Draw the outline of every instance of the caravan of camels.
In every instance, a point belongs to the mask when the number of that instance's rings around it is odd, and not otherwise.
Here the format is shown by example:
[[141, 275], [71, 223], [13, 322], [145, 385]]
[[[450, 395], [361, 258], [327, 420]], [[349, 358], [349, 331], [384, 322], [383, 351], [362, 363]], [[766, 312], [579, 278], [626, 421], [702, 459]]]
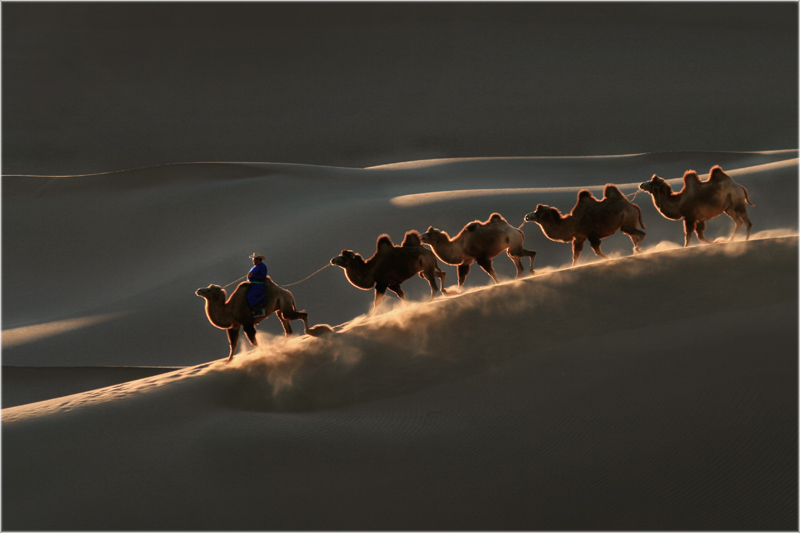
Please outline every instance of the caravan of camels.
[[[401, 300], [406, 301], [400, 284], [416, 275], [427, 280], [431, 288], [431, 299], [446, 292], [444, 288], [445, 272], [439, 267], [437, 259], [448, 265], [457, 266], [459, 292], [462, 288], [472, 264], [477, 263], [496, 284], [498, 280], [491, 260], [504, 251], [515, 264], [517, 279], [525, 273], [521, 258], [529, 257], [531, 275], [536, 252], [524, 248], [525, 235], [520, 227], [514, 228], [498, 213], [493, 213], [488, 220], [470, 222], [454, 237], [431, 226], [423, 235], [414, 229], [407, 232], [400, 246], [395, 245], [386, 233], [378, 237], [374, 254], [368, 260], [352, 250], [343, 250], [325, 266], [335, 265], [343, 269], [347, 280], [355, 287], [364, 290], [376, 289], [370, 316], [375, 314], [387, 290], [394, 292]], [[576, 203], [566, 216], [556, 208], [541, 204], [524, 217], [523, 223], [532, 222], [539, 225], [544, 235], [550, 240], [572, 244], [572, 266], [576, 264], [587, 239], [596, 256], [607, 258], [601, 249], [601, 240], [620, 231], [629, 236], [633, 244], [633, 254], [639, 253], [646, 232], [639, 206], [633, 203], [613, 184], [606, 184], [600, 201], [588, 190], [579, 190]], [[688, 246], [694, 232], [703, 243], [711, 242], [703, 235], [707, 221], [725, 213], [734, 221], [735, 227], [728, 240], [732, 240], [742, 226], [746, 227], [746, 240], [751, 236], [752, 224], [748, 217], [746, 205], [751, 205], [747, 189], [736, 182], [717, 165], [711, 169], [707, 180], [702, 181], [694, 170], [685, 171], [682, 189], [676, 193], [664, 179], [654, 174], [650, 180], [639, 185], [639, 189], [650, 194], [655, 208], [668, 220], [684, 221], [684, 246]], [[205, 299], [206, 315], [213, 326], [227, 330], [230, 347], [227, 363], [232, 359], [238, 343], [239, 330], [243, 328], [249, 342], [256, 347], [255, 326], [273, 313], [277, 315], [288, 338], [292, 333], [291, 320], [302, 320], [305, 334], [316, 336], [333, 331], [329, 326], [321, 325], [309, 328], [307, 312], [297, 310], [292, 293], [266, 277], [266, 314], [253, 317], [246, 298], [249, 282], [240, 283], [229, 298], [223, 287], [212, 285], [197, 290], [196, 294]]]

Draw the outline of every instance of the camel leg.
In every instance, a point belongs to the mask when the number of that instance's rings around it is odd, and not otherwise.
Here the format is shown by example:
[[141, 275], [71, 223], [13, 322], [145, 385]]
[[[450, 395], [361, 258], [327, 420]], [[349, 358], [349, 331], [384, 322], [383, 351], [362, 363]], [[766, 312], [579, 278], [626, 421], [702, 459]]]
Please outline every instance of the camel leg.
[[227, 363], [231, 361], [234, 355], [234, 353], [238, 345], [238, 341], [240, 326], [235, 326], [227, 329], [227, 333], [230, 346], [230, 351], [229, 356], [225, 363]]
[[460, 290], [464, 284], [471, 267], [471, 263], [463, 263], [458, 265], [457, 269], [458, 275], [458, 289]]
[[695, 232], [699, 240], [706, 243], [711, 243], [711, 241], [704, 236], [704, 232], [706, 228], [706, 221], [697, 221], [695, 228]]
[[580, 256], [584, 246], [585, 238], [574, 238], [573, 241], [573, 255], [572, 266], [575, 266]]
[[375, 291], [375, 297], [374, 301], [373, 308], [369, 315], [370, 316], [374, 315], [378, 308], [384, 296], [387, 289], [387, 285], [377, 285]]
[[637, 241], [638, 242], [634, 243], [634, 248], [637, 253], [641, 251], [642, 243], [644, 239], [646, 236], [646, 232], [637, 229], [638, 233], [636, 233], [637, 237]]
[[633, 253], [635, 254], [641, 251], [641, 244], [643, 240], [646, 235], [646, 233], [635, 228], [631, 230], [622, 229], [622, 231], [631, 239], [633, 246]]
[[742, 218], [746, 227], [746, 240], [749, 240], [751, 233], [753, 224], [752, 223], [749, 218], [746, 211], [744, 210], [743, 209]]
[[746, 228], [746, 240], [749, 240], [751, 233], [753, 224], [750, 220], [745, 207], [743, 205], [739, 213], [742, 221], [743, 221]]
[[509, 253], [508, 255], [514, 264], [516, 269], [516, 274], [515, 278], [517, 279], [521, 277], [522, 273], [524, 272], [524, 268], [522, 264], [521, 257], [517, 256], [513, 256]]
[[445, 289], [445, 284], [446, 272], [442, 270], [437, 267], [434, 272], [434, 276], [439, 279], [439, 281], [441, 285], [441, 290], [442, 294], [447, 294], [446, 290]]
[[308, 314], [303, 311], [298, 311], [295, 309], [287, 309], [285, 310], [281, 310], [280, 314], [290, 320], [303, 320], [303, 321], [307, 320]]
[[589, 237], [590, 246], [596, 255], [602, 258], [607, 258], [607, 256], [602, 252], [601, 247], [601, 239], [594, 237]]
[[427, 280], [431, 288], [431, 299], [433, 299], [439, 291], [439, 288], [437, 282], [438, 273], [434, 270], [426, 271], [423, 277]]
[[247, 325], [243, 325], [243, 329], [248, 340], [253, 346], [257, 346], [256, 333], [255, 325], [251, 324]]
[[281, 310], [276, 313], [280, 321], [285, 333], [285, 337], [290, 337], [293, 332], [291, 325], [291, 319], [286, 316]]
[[685, 238], [684, 247], [688, 246], [692, 238], [692, 235], [695, 230], [696, 226], [696, 220], [684, 219], [684, 224]]
[[491, 259], [486, 258], [482, 258], [476, 260], [479, 266], [491, 277], [495, 284], [497, 284], [498, 280], [493, 267]]
[[507, 254], [514, 262], [518, 272], [517, 277], [518, 279], [524, 269], [521, 262], [522, 257], [530, 257], [530, 272], [534, 273], [534, 263], [536, 252], [534, 251], [526, 250], [520, 246], [512, 250], [510, 247], [507, 251]]
[[536, 251], [523, 250], [524, 254], [521, 255], [527, 255], [530, 259], [530, 265], [529, 270], [532, 275], [534, 272], [534, 263], [536, 255]]
[[728, 240], [729, 242], [732, 241], [735, 235], [744, 224], [746, 227], [746, 240], [749, 240], [752, 228], [752, 224], [748, 217], [745, 209], [729, 208], [725, 213], [735, 222], [735, 227]]
[[[288, 309], [277, 312], [283, 326], [285, 319], [289, 324], [291, 320], [301, 320], [304, 324], [304, 332], [308, 333], [307, 332], [308, 328], [308, 314], [303, 311], [298, 311], [295, 309]], [[284, 329], [287, 334], [287, 336], [292, 334], [291, 324], [288, 327], [288, 331], [286, 325], [284, 325]]]
[[402, 289], [400, 284], [395, 284], [388, 286], [388, 289], [395, 293], [404, 303], [405, 301], [405, 295], [403, 290]]
[[732, 242], [736, 234], [742, 226], [743, 225], [743, 221], [737, 217], [736, 219], [732, 217], [734, 221], [735, 225], [733, 230], [728, 239], [727, 238], [727, 242]]

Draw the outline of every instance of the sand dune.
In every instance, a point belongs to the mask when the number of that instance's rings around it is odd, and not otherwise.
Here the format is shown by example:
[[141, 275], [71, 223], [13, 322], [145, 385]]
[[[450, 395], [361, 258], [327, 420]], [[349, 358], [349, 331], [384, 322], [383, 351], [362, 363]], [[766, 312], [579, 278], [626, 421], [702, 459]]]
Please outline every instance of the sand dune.
[[[289, 339], [265, 334], [259, 347], [248, 349], [228, 365], [219, 362], [202, 364], [146, 380], [150, 386], [139, 383], [109, 388], [117, 393], [132, 393], [210, 371], [235, 375], [246, 383], [237, 392], [244, 408], [267, 411], [322, 409], [374, 399], [369, 395], [393, 396], [475, 372], [483, 372], [527, 352], [545, 352], [558, 345], [587, 339], [587, 350], [608, 330], [619, 336], [631, 333], [643, 347], [651, 342], [643, 332], [651, 333], [658, 316], [666, 318], [677, 336], [681, 336], [681, 326], [704, 321], [709, 314], [732, 315], [742, 321], [757, 308], [774, 306], [787, 312], [786, 320], [791, 324], [797, 241], [797, 237], [775, 237], [687, 250], [679, 247], [564, 269], [479, 288], [429, 302], [398, 303], [374, 317], [361, 316], [340, 326], [339, 332], [319, 337], [300, 336]], [[78, 394], [67, 400], [46, 401], [3, 411], [8, 422], [66, 409], [89, 396]], [[694, 279], [669, 281], [669, 274], [680, 270], [691, 272]], [[676, 290], [692, 295], [693, 305], [670, 295]], [[297, 374], [310, 384], [311, 393], [295, 381]], [[741, 294], [742, 278], [755, 278], [747, 283], [747, 294]], [[114, 398], [97, 393], [95, 399]], [[409, 379], [403, 377], [403, 372], [412, 372]], [[360, 366], [370, 367], [365, 375]], [[246, 390], [255, 383], [257, 390]]]
[[[64, 396], [51, 374], [52, 399], [3, 408], [3, 525], [4, 529], [409, 530], [795, 529], [797, 525], [797, 150], [751, 153], [696, 152], [580, 158], [489, 158], [416, 162], [361, 169], [255, 163], [174, 165], [83, 177], [5, 177], [3, 221], [15, 228], [4, 237], [3, 364], [18, 367], [70, 367], [64, 378], [79, 380], [79, 367], [177, 367], [153, 375]], [[417, 278], [405, 283], [409, 304], [387, 297], [379, 315], [367, 318], [373, 295], [349, 285], [335, 266], [290, 289], [313, 322], [338, 326], [337, 334], [283, 340], [276, 317], [261, 323], [258, 349], [244, 345], [230, 366], [219, 362], [227, 353], [225, 334], [209, 325], [194, 289], [211, 283], [226, 284], [247, 273], [250, 252], [264, 251], [272, 278], [280, 284], [294, 283], [323, 266], [344, 247], [370, 256], [381, 232], [400, 242], [405, 231], [436, 226], [455, 234], [465, 223], [499, 211], [515, 226], [540, 202], [569, 210], [579, 189], [619, 183], [627, 194], [654, 173], [675, 180], [689, 167], [703, 174], [718, 163], [749, 189], [754, 233], [751, 239], [682, 248], [682, 224], [661, 218], [644, 192], [636, 197], [647, 226], [644, 253], [634, 256], [624, 234], [603, 241], [611, 260], [597, 260], [588, 248], [574, 268], [569, 245], [548, 241], [536, 225], [525, 225], [526, 247], [537, 250], [537, 275], [514, 281], [511, 261], [499, 255], [494, 265], [504, 282], [495, 286], [475, 267], [463, 293], [426, 301], [427, 283]], [[723, 240], [733, 227], [727, 218], [711, 221], [707, 236]], [[455, 268], [444, 264], [450, 286], [456, 282]]]
[[[247, 257], [255, 248], [266, 254], [271, 277], [284, 286], [317, 271], [344, 248], [371, 256], [378, 234], [387, 233], [398, 243], [407, 230], [435, 226], [453, 234], [473, 219], [484, 220], [497, 210], [516, 226], [539, 202], [569, 210], [579, 188], [642, 182], [655, 173], [667, 178], [679, 178], [688, 167], [703, 173], [716, 163], [733, 172], [770, 163], [781, 164], [741, 176], [757, 206], [750, 211], [755, 231], [780, 228], [796, 229], [797, 150], [761, 153], [681, 153], [589, 158], [529, 158], [460, 160], [413, 168], [352, 169], [276, 164], [210, 164], [165, 166], [99, 176], [51, 178], [45, 187], [41, 178], [4, 178], [5, 218], [20, 229], [4, 236], [5, 301], [15, 303], [3, 310], [3, 330], [116, 314], [118, 318], [5, 349], [4, 364], [105, 366], [110, 352], [120, 365], [139, 366], [191, 365], [206, 361], [205, 348], [216, 343], [224, 354], [225, 337], [208, 326], [194, 289], [213, 283], [224, 285], [243, 276], [249, 267]], [[337, 269], [331, 268], [292, 289], [299, 306], [309, 311], [313, 323], [339, 324], [367, 311], [372, 297], [351, 287]], [[538, 251], [537, 268], [563, 266], [570, 258], [569, 246], [547, 240], [537, 226], [525, 225], [527, 247]], [[646, 195], [637, 196], [648, 230], [645, 246], [664, 240], [681, 243], [681, 224], [662, 219]], [[476, 193], [426, 205], [397, 205], [398, 197], [485, 188], [488, 182], [495, 187], [487, 194]], [[619, 234], [604, 241], [606, 252], [630, 253], [630, 242]], [[726, 237], [732, 226], [727, 217], [710, 222], [709, 237]], [[423, 297], [428, 289], [422, 280], [411, 280], [404, 286], [413, 300]], [[499, 275], [512, 278], [514, 270], [509, 260], [499, 257], [494, 263]], [[263, 323], [262, 331], [278, 334], [281, 328], [274, 317]], [[469, 277], [468, 286], [485, 285], [482, 271]], [[65, 343], [74, 347], [67, 356], [60, 347]], [[448, 268], [450, 280], [455, 281], [455, 268]], [[504, 193], [502, 189], [527, 191]]]

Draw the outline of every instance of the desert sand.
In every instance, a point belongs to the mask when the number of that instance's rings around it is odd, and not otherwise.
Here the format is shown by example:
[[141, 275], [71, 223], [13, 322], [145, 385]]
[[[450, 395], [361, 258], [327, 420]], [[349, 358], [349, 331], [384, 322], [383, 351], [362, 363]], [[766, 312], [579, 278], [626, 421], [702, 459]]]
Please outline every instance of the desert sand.
[[[4, 176], [3, 185], [3, 241], [3, 528], [7, 530], [616, 530], [794, 530], [797, 526], [798, 150], [764, 152], [668, 152], [596, 157], [533, 157], [424, 160], [362, 168], [265, 163], [185, 163], [90, 175], [50, 177]], [[541, 202], [569, 212], [581, 187], [601, 197], [603, 184], [614, 183], [630, 196], [656, 172], [678, 188], [683, 171], [694, 168], [703, 178], [717, 163], [749, 191], [754, 234], [725, 242], [734, 224], [725, 215], [710, 221], [706, 235], [716, 242], [683, 247], [683, 223], [662, 218], [646, 192], [634, 196], [647, 229], [642, 253], [633, 256], [630, 240], [619, 232], [603, 241], [604, 261], [587, 248], [573, 268], [570, 245], [548, 240], [536, 224], [524, 224], [525, 247], [537, 251], [534, 274], [515, 281], [513, 264], [503, 253], [494, 260], [499, 285], [474, 265], [463, 290], [428, 301], [429, 285], [417, 276], [405, 282], [406, 305], [389, 292], [376, 316], [368, 317], [374, 294], [351, 286], [339, 267], [322, 268], [345, 248], [369, 257], [383, 232], [399, 244], [406, 231], [434, 226], [454, 235], [467, 223], [499, 212], [515, 227]], [[247, 273], [251, 252], [263, 253], [273, 281], [289, 288], [313, 325], [330, 324], [335, 334], [285, 338], [275, 315], [258, 325], [259, 347], [242, 340], [234, 360], [226, 366], [227, 337], [208, 322], [196, 288], [230, 284]], [[457, 268], [439, 262], [452, 290]]]

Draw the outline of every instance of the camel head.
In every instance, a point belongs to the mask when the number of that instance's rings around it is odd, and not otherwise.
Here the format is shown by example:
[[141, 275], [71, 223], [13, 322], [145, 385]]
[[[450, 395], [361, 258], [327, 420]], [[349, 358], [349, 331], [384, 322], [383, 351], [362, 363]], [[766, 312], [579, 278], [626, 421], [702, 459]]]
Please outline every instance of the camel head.
[[443, 237], [449, 240], [447, 233], [431, 226], [429, 226], [428, 230], [424, 233], [420, 235], [422, 243], [431, 245], [438, 239]]
[[345, 269], [349, 266], [355, 263], [359, 262], [363, 263], [363, 258], [358, 254], [350, 250], [342, 250], [339, 256], [332, 258], [330, 261], [331, 264]]
[[662, 178], [654, 174], [650, 181], [644, 182], [640, 184], [639, 188], [651, 194], [656, 194], [660, 192], [665, 192], [668, 194], [672, 192], [670, 185]]
[[226, 294], [223, 288], [214, 284], [212, 284], [205, 288], [200, 288], [196, 290], [196, 295], [202, 297], [206, 299], [210, 299], [216, 297], [220, 295], [225, 298]]
[[561, 215], [557, 208], [552, 207], [542, 204], [538, 204], [536, 209], [533, 213], [528, 213], [525, 217], [525, 221], [528, 222], [540, 223], [543, 221], [554, 218], [560, 218]]

